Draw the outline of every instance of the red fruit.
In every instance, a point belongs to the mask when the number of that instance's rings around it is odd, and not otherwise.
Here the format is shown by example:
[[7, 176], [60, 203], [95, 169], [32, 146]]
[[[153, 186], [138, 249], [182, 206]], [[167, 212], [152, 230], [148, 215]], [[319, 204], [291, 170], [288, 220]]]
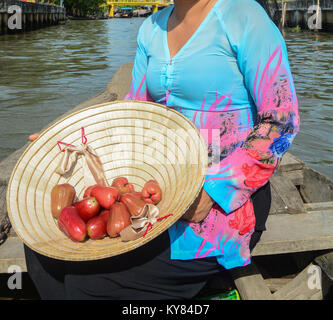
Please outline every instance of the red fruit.
[[89, 186], [85, 191], [83, 197], [84, 198], [89, 197], [91, 196], [91, 192], [94, 187], [98, 185], [97, 184], [95, 185]]
[[130, 193], [138, 199], [141, 199], [142, 201], [142, 196], [141, 192], [132, 192]]
[[100, 205], [96, 199], [97, 198], [91, 197], [89, 197], [84, 199], [73, 204], [73, 206], [77, 209], [79, 214], [82, 219], [86, 222], [91, 218], [95, 216], [99, 213], [100, 209]]
[[97, 185], [93, 188], [91, 192], [91, 196], [95, 197], [101, 206], [106, 209], [110, 209], [111, 207], [118, 198], [119, 194], [117, 189], [113, 187], [105, 187]]
[[162, 197], [162, 191], [157, 181], [153, 180], [150, 180], [146, 182], [141, 192], [143, 200], [147, 203], [157, 204], [161, 199]]
[[71, 240], [81, 242], [85, 240], [86, 236], [86, 232], [87, 232], [85, 223], [80, 216], [77, 210], [74, 206], [68, 206], [70, 207], [65, 207], [60, 214], [58, 220], [58, 225], [59, 229], [65, 233]]
[[73, 186], [67, 183], [65, 184], [61, 184], [54, 186], [51, 192], [51, 211], [54, 218], [58, 218], [61, 212], [65, 207], [70, 206], [71, 206], [74, 200], [76, 194], [75, 190]]
[[123, 203], [119, 202], [116, 202], [111, 208], [109, 218], [107, 222], [107, 232], [110, 237], [115, 237], [119, 236], [120, 232], [129, 225], [131, 224], [130, 215], [126, 207]]
[[88, 236], [92, 239], [101, 239], [105, 237], [107, 233], [106, 230], [107, 222], [103, 216], [98, 216], [91, 218], [87, 223], [87, 230]]
[[131, 215], [132, 216], [136, 216], [140, 215], [143, 209], [146, 204], [142, 199], [139, 199], [134, 195], [130, 193], [125, 193], [127, 194], [122, 195], [120, 201], [125, 204], [127, 208]]
[[118, 177], [114, 179], [112, 183], [112, 187], [115, 187], [118, 191], [120, 195], [130, 192], [134, 192], [134, 185], [129, 183], [127, 178], [123, 177]]
[[110, 210], [102, 210], [100, 214], [99, 215], [101, 218], [102, 216], [105, 221], [106, 222], [107, 222], [110, 212]]

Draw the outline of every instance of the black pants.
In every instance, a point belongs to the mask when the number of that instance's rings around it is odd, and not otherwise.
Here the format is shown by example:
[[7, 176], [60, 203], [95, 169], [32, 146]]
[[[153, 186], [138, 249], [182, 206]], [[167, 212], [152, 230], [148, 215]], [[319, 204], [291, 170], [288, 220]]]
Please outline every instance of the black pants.
[[[148, 243], [132, 251], [118, 256], [96, 261], [78, 262], [69, 262], [52, 259], [37, 253], [25, 246], [25, 252], [28, 271], [42, 299], [107, 299], [134, 300], [143, 299], [147, 300], [158, 299], [191, 299], [203, 288], [209, 278], [225, 270], [216, 261], [215, 257], [192, 260], [170, 260], [170, 243], [167, 231]], [[265, 229], [265, 223], [269, 212], [271, 199], [270, 190], [271, 185], [267, 184], [257, 191], [252, 197], [256, 219], [256, 226], [250, 243], [251, 250], [259, 240], [262, 233]]]

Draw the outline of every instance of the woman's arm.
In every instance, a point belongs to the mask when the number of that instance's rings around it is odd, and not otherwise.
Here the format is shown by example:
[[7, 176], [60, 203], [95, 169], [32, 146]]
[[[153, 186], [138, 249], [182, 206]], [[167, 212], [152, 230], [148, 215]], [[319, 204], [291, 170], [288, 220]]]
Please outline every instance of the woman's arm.
[[244, 82], [250, 94], [257, 109], [257, 115], [254, 128], [249, 133], [245, 142], [224, 159], [216, 166], [210, 167], [205, 181], [204, 188], [209, 195], [228, 213], [241, 207], [257, 189], [266, 184], [268, 180], [277, 167], [282, 157], [289, 147], [299, 129], [299, 119], [297, 99], [289, 64], [285, 42], [281, 34], [261, 6], [252, 0], [237, 0], [232, 2], [229, 8], [224, 14], [222, 19], [230, 43], [236, 55], [238, 67], [244, 77]]
[[206, 193], [204, 189], [202, 189], [198, 196], [191, 206], [190, 207], [182, 217], [185, 220], [193, 222], [199, 222], [205, 219], [214, 204], [214, 202], [210, 196]]

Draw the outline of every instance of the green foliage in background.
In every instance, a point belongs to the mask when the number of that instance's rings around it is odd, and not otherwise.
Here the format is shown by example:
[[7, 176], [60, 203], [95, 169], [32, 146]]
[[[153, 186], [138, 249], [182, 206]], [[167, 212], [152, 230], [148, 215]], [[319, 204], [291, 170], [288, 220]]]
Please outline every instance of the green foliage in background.
[[67, 11], [71, 12], [74, 14], [81, 16], [88, 14], [90, 14], [99, 13], [104, 11], [104, 9], [99, 6], [104, 3], [105, 3], [105, 0], [64, 0], [64, 5]]

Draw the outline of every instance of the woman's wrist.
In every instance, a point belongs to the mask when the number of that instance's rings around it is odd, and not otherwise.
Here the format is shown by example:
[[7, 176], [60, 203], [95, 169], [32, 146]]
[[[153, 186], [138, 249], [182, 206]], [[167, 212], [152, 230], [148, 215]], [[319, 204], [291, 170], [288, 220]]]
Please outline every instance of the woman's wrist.
[[205, 219], [206, 218], [215, 202], [214, 201], [206, 192], [202, 189], [198, 196], [190, 207], [182, 217], [185, 220], [192, 222], [199, 222]]

